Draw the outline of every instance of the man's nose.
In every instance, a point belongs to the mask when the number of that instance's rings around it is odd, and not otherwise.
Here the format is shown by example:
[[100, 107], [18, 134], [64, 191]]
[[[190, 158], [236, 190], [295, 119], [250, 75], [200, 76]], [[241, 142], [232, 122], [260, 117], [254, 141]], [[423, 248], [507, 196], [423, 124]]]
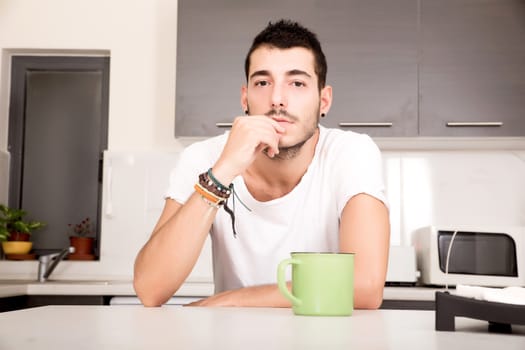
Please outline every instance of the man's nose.
[[282, 88], [278, 86], [274, 86], [273, 90], [272, 91], [272, 108], [276, 109], [277, 108], [281, 108], [286, 107], [286, 100], [283, 89]]

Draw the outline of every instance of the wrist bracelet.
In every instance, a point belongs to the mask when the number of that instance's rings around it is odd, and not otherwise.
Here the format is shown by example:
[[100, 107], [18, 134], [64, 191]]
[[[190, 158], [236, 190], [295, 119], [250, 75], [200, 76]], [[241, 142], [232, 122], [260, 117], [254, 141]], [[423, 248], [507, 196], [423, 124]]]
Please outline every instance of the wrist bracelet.
[[201, 195], [202, 197], [211, 202], [219, 206], [224, 204], [226, 199], [218, 196], [215, 194], [209, 191], [198, 183], [194, 185], [194, 187], [195, 191]]
[[227, 186], [223, 185], [213, 174], [212, 172], [212, 168], [209, 168], [207, 172], [207, 174], [209, 178], [220, 190], [225, 192], [228, 191], [231, 193], [231, 186], [233, 185]]
[[[201, 196], [201, 197], [206, 203], [215, 208], [219, 208], [223, 205], [225, 210], [230, 216], [232, 224], [232, 230], [235, 238], [237, 234], [235, 227], [235, 197], [237, 197], [243, 206], [249, 211], [251, 211], [238, 197], [235, 191], [233, 183], [228, 186], [226, 186], [219, 181], [213, 174], [210, 167], [207, 172], [200, 174], [198, 183], [195, 184], [194, 188]], [[233, 192], [233, 210], [228, 207], [228, 199]]]
[[216, 208], [214, 209], [218, 209], [222, 206], [221, 205], [208, 200], [207, 198], [202, 195], [201, 194], [201, 199], [207, 204], [211, 207]]
[[224, 199], [228, 199], [232, 192], [232, 191], [229, 187], [225, 187], [221, 184], [213, 180], [208, 174], [212, 171], [208, 171], [199, 175], [199, 185], [208, 191], [219, 197]]

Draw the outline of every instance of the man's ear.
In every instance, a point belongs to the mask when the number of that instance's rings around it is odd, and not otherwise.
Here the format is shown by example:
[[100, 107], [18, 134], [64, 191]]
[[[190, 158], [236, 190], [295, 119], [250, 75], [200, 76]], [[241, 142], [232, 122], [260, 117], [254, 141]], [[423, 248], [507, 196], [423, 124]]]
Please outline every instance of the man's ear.
[[321, 90], [320, 97], [320, 113], [327, 115], [329, 111], [332, 103], [332, 87], [328, 85], [327, 85]]
[[241, 106], [243, 111], [247, 111], [248, 110], [247, 93], [247, 87], [246, 85], [242, 85], [241, 90], [241, 100], [240, 98]]

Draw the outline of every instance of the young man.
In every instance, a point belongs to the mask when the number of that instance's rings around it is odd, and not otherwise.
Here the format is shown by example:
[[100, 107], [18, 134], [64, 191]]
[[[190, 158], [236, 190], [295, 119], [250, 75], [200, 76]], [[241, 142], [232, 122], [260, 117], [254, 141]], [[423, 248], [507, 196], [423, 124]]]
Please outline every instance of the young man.
[[245, 61], [246, 85], [241, 88], [241, 104], [247, 116], [236, 117], [230, 132], [193, 144], [185, 149], [172, 175], [164, 209], [149, 240], [139, 253], [135, 265], [134, 288], [145, 307], [162, 305], [177, 291], [193, 268], [208, 234], [212, 237], [215, 295], [192, 305], [227, 306], [259, 306], [288, 307], [290, 303], [279, 293], [276, 284], [276, 265], [294, 251], [355, 252], [355, 308], [378, 308], [381, 303], [386, 273], [389, 242], [389, 226], [379, 150], [368, 136], [319, 126], [319, 120], [329, 111], [332, 100], [332, 88], [325, 84], [327, 67], [325, 57], [315, 35], [297, 23], [283, 20], [267, 26], [255, 39]]

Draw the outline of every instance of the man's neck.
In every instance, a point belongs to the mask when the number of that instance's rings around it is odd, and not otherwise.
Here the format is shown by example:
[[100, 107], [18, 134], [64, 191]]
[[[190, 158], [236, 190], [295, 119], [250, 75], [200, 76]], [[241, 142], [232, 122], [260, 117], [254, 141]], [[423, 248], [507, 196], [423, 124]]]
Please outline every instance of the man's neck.
[[265, 154], [261, 152], [249, 168], [244, 172], [243, 176], [246, 186], [254, 198], [260, 201], [267, 201], [281, 197], [292, 191], [306, 172], [313, 159], [320, 132], [318, 128], [313, 136], [305, 142], [303, 146], [297, 152], [294, 157], [282, 159], [278, 157], [270, 158]]

